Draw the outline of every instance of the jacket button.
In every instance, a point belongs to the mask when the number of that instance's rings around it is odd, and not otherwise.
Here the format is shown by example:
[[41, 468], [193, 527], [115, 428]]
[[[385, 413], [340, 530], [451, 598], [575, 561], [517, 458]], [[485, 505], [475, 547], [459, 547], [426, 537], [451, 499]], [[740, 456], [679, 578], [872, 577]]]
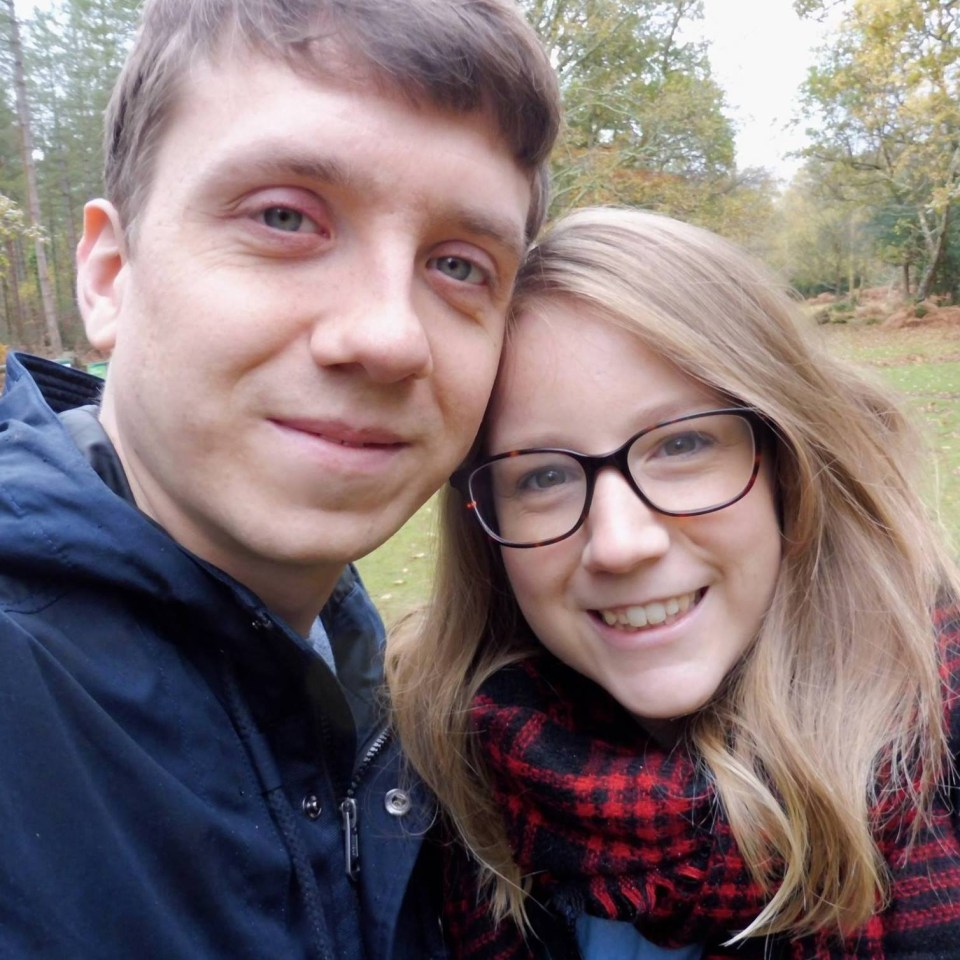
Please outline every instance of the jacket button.
[[385, 796], [385, 809], [391, 816], [401, 817], [407, 814], [410, 810], [412, 805], [410, 797], [406, 792], [398, 788], [395, 788], [388, 791]]
[[304, 797], [301, 803], [301, 808], [306, 817], [311, 820], [316, 820], [321, 814], [322, 810], [322, 806], [317, 796], [312, 794]]

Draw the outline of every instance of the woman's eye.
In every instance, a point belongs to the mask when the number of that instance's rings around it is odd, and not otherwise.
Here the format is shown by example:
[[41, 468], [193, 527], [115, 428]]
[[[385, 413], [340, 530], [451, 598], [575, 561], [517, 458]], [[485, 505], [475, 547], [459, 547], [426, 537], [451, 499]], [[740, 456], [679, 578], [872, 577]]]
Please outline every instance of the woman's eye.
[[709, 439], [702, 434], [693, 432], [676, 435], [665, 440], [661, 446], [661, 454], [668, 457], [689, 455], [700, 452], [711, 445]]
[[304, 232], [310, 233], [317, 232], [316, 226], [310, 218], [297, 210], [287, 207], [278, 206], [264, 209], [259, 215], [264, 225], [272, 229], [291, 233]]
[[472, 262], [464, 258], [455, 256], [446, 256], [436, 258], [431, 262], [439, 272], [452, 279], [462, 282], [479, 285], [485, 283], [487, 279], [485, 272]]
[[563, 484], [568, 480], [567, 472], [560, 467], [542, 469], [525, 475], [518, 484], [519, 489], [524, 491], [549, 489]]

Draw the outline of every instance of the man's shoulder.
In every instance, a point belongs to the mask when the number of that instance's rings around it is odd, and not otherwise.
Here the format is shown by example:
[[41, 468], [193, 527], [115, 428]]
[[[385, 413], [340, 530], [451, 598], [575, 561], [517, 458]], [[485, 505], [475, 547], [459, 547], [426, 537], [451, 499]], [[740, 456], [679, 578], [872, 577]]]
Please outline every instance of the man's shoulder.
[[[73, 485], [78, 474], [87, 475], [84, 459], [59, 419], [59, 414], [76, 407], [88, 405], [97, 397], [96, 379], [85, 374], [40, 358], [13, 353], [7, 360], [5, 389], [0, 401], [0, 495], [4, 502], [0, 519], [22, 519], [26, 514], [45, 513], [73, 499], [63, 488]], [[0, 532], [0, 544], [5, 543], [11, 534]]]
[[321, 613], [325, 628], [331, 635], [349, 631], [363, 631], [377, 637], [379, 646], [385, 634], [381, 618], [365, 586], [355, 565], [351, 564], [345, 568]]
[[39, 408], [46, 407], [50, 414], [57, 414], [72, 408], [99, 402], [103, 384], [102, 380], [84, 372], [43, 358], [23, 353], [16, 352], [8, 355], [3, 398], [1, 402], [5, 416], [17, 418], [36, 414]]
[[100, 578], [110, 579], [112, 569], [121, 580], [130, 577], [129, 556], [136, 552], [136, 544], [144, 525], [136, 523], [129, 506], [113, 494], [95, 473], [54, 417], [52, 424], [8, 420], [0, 436], [0, 609], [24, 612], [40, 610], [96, 570]]
[[[8, 359], [6, 389], [0, 401], [0, 608], [10, 614], [39, 616], [49, 606], [49, 619], [57, 614], [56, 601], [74, 591], [83, 590], [92, 604], [122, 592], [122, 584], [139, 585], [141, 593], [156, 585], [157, 575], [142, 558], [148, 555], [167, 560], [165, 569], [173, 563], [168, 538], [98, 474], [97, 468], [74, 438], [88, 436], [91, 424], [99, 430], [90, 402], [103, 384], [83, 373], [45, 360], [16, 354]], [[61, 416], [73, 417], [73, 427], [63, 424]]]

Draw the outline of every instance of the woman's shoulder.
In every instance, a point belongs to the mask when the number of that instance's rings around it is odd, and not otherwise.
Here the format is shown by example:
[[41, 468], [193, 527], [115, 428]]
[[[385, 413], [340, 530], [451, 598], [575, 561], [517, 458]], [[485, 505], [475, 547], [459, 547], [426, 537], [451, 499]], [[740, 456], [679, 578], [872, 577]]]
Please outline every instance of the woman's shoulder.
[[933, 621], [938, 640], [941, 674], [947, 686], [948, 698], [952, 690], [954, 698], [960, 697], [960, 600], [940, 603], [934, 610]]
[[[941, 649], [952, 654], [955, 661], [960, 661], [960, 599], [950, 601], [944, 600], [934, 610], [933, 621], [940, 641]], [[954, 662], [955, 668], [960, 669], [960, 663]]]
[[943, 602], [935, 609], [933, 619], [938, 639], [940, 667], [947, 722], [947, 733], [952, 754], [956, 757], [960, 754], [960, 601], [956, 600], [950, 602]]

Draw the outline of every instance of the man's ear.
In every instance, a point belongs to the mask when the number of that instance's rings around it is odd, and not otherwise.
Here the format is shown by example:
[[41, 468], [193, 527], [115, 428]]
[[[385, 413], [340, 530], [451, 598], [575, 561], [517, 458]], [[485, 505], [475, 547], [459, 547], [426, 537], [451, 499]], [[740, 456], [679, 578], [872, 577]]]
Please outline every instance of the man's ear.
[[127, 262], [126, 246], [120, 217], [114, 206], [106, 200], [99, 199], [87, 203], [84, 208], [83, 235], [77, 247], [77, 292], [79, 308], [84, 321], [87, 338], [94, 347], [105, 353], [111, 352], [116, 342], [117, 326], [121, 310]]

